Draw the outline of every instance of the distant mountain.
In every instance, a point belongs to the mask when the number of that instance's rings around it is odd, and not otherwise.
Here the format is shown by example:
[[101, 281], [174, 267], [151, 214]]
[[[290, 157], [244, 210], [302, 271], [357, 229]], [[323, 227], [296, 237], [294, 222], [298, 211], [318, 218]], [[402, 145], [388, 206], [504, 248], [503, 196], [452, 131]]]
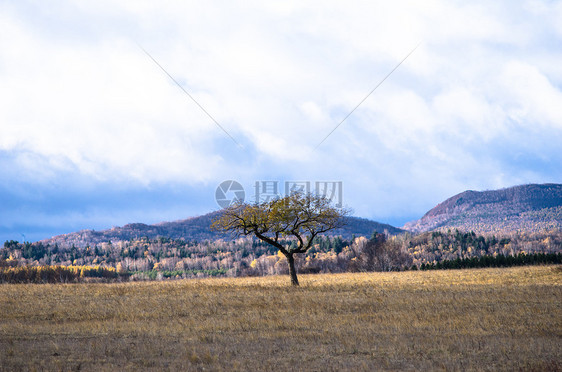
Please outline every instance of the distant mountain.
[[506, 233], [518, 231], [533, 232], [556, 230], [562, 229], [562, 184], [530, 184], [491, 191], [466, 191], [448, 199], [426, 213], [421, 219], [407, 223], [403, 228], [412, 232], [422, 232], [436, 230], [456, 229], [467, 231], [471, 230], [477, 233]]
[[[79, 247], [93, 246], [100, 243], [122, 241], [147, 237], [151, 239], [162, 237], [174, 239], [183, 239], [187, 241], [200, 241], [233, 238], [210, 229], [210, 225], [220, 212], [212, 212], [205, 215], [172, 222], [166, 222], [150, 225], [139, 223], [133, 223], [101, 231], [85, 230], [57, 236], [41, 241], [42, 243], [57, 244], [62, 247], [69, 247], [73, 245]], [[381, 233], [386, 231], [391, 234], [398, 234], [404, 231], [398, 228], [366, 219], [354, 217], [346, 217], [347, 223], [345, 227], [331, 231], [328, 235], [340, 235], [348, 240], [352, 235], [369, 237], [374, 230]]]

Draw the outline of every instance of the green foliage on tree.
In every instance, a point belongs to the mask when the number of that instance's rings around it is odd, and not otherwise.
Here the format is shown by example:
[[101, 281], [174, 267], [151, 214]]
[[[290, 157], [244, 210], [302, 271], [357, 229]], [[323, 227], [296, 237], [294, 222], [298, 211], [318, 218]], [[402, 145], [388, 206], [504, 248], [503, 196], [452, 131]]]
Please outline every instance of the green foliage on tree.
[[[328, 198], [312, 194], [294, 193], [282, 198], [256, 204], [241, 203], [225, 209], [220, 217], [212, 223], [212, 229], [227, 232], [233, 232], [239, 235], [252, 235], [278, 249], [287, 259], [292, 285], [299, 286], [295, 265], [295, 254], [305, 253], [312, 248], [316, 237], [326, 232], [343, 226], [345, 216], [349, 214], [349, 210], [333, 207]], [[282, 239], [295, 238], [295, 244], [283, 244]]]
[[93, 267], [89, 266], [24, 266], [22, 267], [12, 267], [0, 268], [0, 283], [65, 283], [81, 281], [87, 278], [98, 278], [108, 280], [116, 280], [119, 276], [114, 268], [103, 267], [97, 266]]
[[517, 255], [505, 255], [473, 257], [462, 259], [458, 258], [454, 260], [446, 260], [435, 263], [421, 264], [421, 270], [457, 269], [474, 268], [501, 267], [521, 266], [526, 265], [553, 264], [562, 264], [562, 253], [539, 253], [527, 254], [521, 253]]

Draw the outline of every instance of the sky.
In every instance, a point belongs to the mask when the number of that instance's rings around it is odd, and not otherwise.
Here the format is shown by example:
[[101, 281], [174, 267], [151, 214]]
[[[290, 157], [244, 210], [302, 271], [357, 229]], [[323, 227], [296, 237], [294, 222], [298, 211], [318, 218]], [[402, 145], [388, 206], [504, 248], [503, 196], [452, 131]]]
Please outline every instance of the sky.
[[[247, 202], [255, 198], [255, 185], [308, 184], [323, 182], [341, 186], [342, 203], [353, 209], [355, 215], [399, 226], [418, 218], [441, 201], [465, 190], [488, 190], [529, 183], [562, 183], [562, 1], [265, 1], [42, 1], [4, 0], [0, 2], [0, 240], [33, 241], [83, 229], [103, 229], [135, 222], [152, 223], [182, 219], [220, 209], [215, 199], [217, 186], [226, 180], [235, 180], [243, 186]], [[377, 86], [397, 65], [401, 64], [383, 83]]]

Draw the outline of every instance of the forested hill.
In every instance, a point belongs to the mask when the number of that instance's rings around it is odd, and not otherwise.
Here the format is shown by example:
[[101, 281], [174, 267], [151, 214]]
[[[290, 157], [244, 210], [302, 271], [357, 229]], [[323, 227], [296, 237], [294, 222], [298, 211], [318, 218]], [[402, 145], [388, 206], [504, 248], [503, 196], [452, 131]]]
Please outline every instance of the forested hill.
[[[212, 212], [204, 215], [172, 222], [166, 222], [150, 225], [139, 223], [133, 223], [101, 231], [85, 230], [53, 237], [41, 242], [54, 245], [55, 243], [62, 247], [69, 247], [73, 245], [77, 247], [93, 246], [97, 244], [112, 241], [125, 241], [145, 237], [152, 239], [159, 237], [174, 239], [183, 239], [187, 241], [197, 241], [222, 239], [230, 237], [210, 229], [210, 225], [220, 212]], [[397, 234], [404, 231], [395, 227], [366, 219], [354, 217], [347, 217], [346, 227], [332, 231], [328, 235], [336, 236], [340, 235], [347, 240], [354, 235], [370, 237], [373, 231], [382, 233], [386, 231], [391, 234]]]
[[413, 232], [422, 232], [436, 230], [444, 230], [456, 228], [460, 230], [484, 233], [504, 234], [518, 231], [523, 232], [538, 232], [562, 229], [562, 184], [530, 184], [491, 191], [466, 191], [448, 199], [426, 213], [421, 219], [407, 223], [403, 228]]

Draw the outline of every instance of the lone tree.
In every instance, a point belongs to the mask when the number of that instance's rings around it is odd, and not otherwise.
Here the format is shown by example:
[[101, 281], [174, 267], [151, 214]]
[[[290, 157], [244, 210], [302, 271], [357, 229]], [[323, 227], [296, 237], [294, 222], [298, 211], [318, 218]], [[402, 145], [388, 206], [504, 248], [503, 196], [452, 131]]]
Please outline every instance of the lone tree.
[[[282, 198], [263, 203], [255, 204], [240, 203], [226, 208], [218, 219], [213, 222], [212, 229], [228, 232], [233, 232], [239, 235], [254, 235], [261, 240], [277, 248], [287, 259], [292, 286], [298, 286], [299, 284], [295, 267], [295, 254], [304, 253], [312, 247], [314, 238], [320, 234], [344, 226], [344, 216], [349, 215], [349, 210], [333, 207], [328, 198], [312, 194], [294, 193]], [[288, 238], [296, 238], [296, 246], [286, 245], [281, 244], [280, 240]]]

